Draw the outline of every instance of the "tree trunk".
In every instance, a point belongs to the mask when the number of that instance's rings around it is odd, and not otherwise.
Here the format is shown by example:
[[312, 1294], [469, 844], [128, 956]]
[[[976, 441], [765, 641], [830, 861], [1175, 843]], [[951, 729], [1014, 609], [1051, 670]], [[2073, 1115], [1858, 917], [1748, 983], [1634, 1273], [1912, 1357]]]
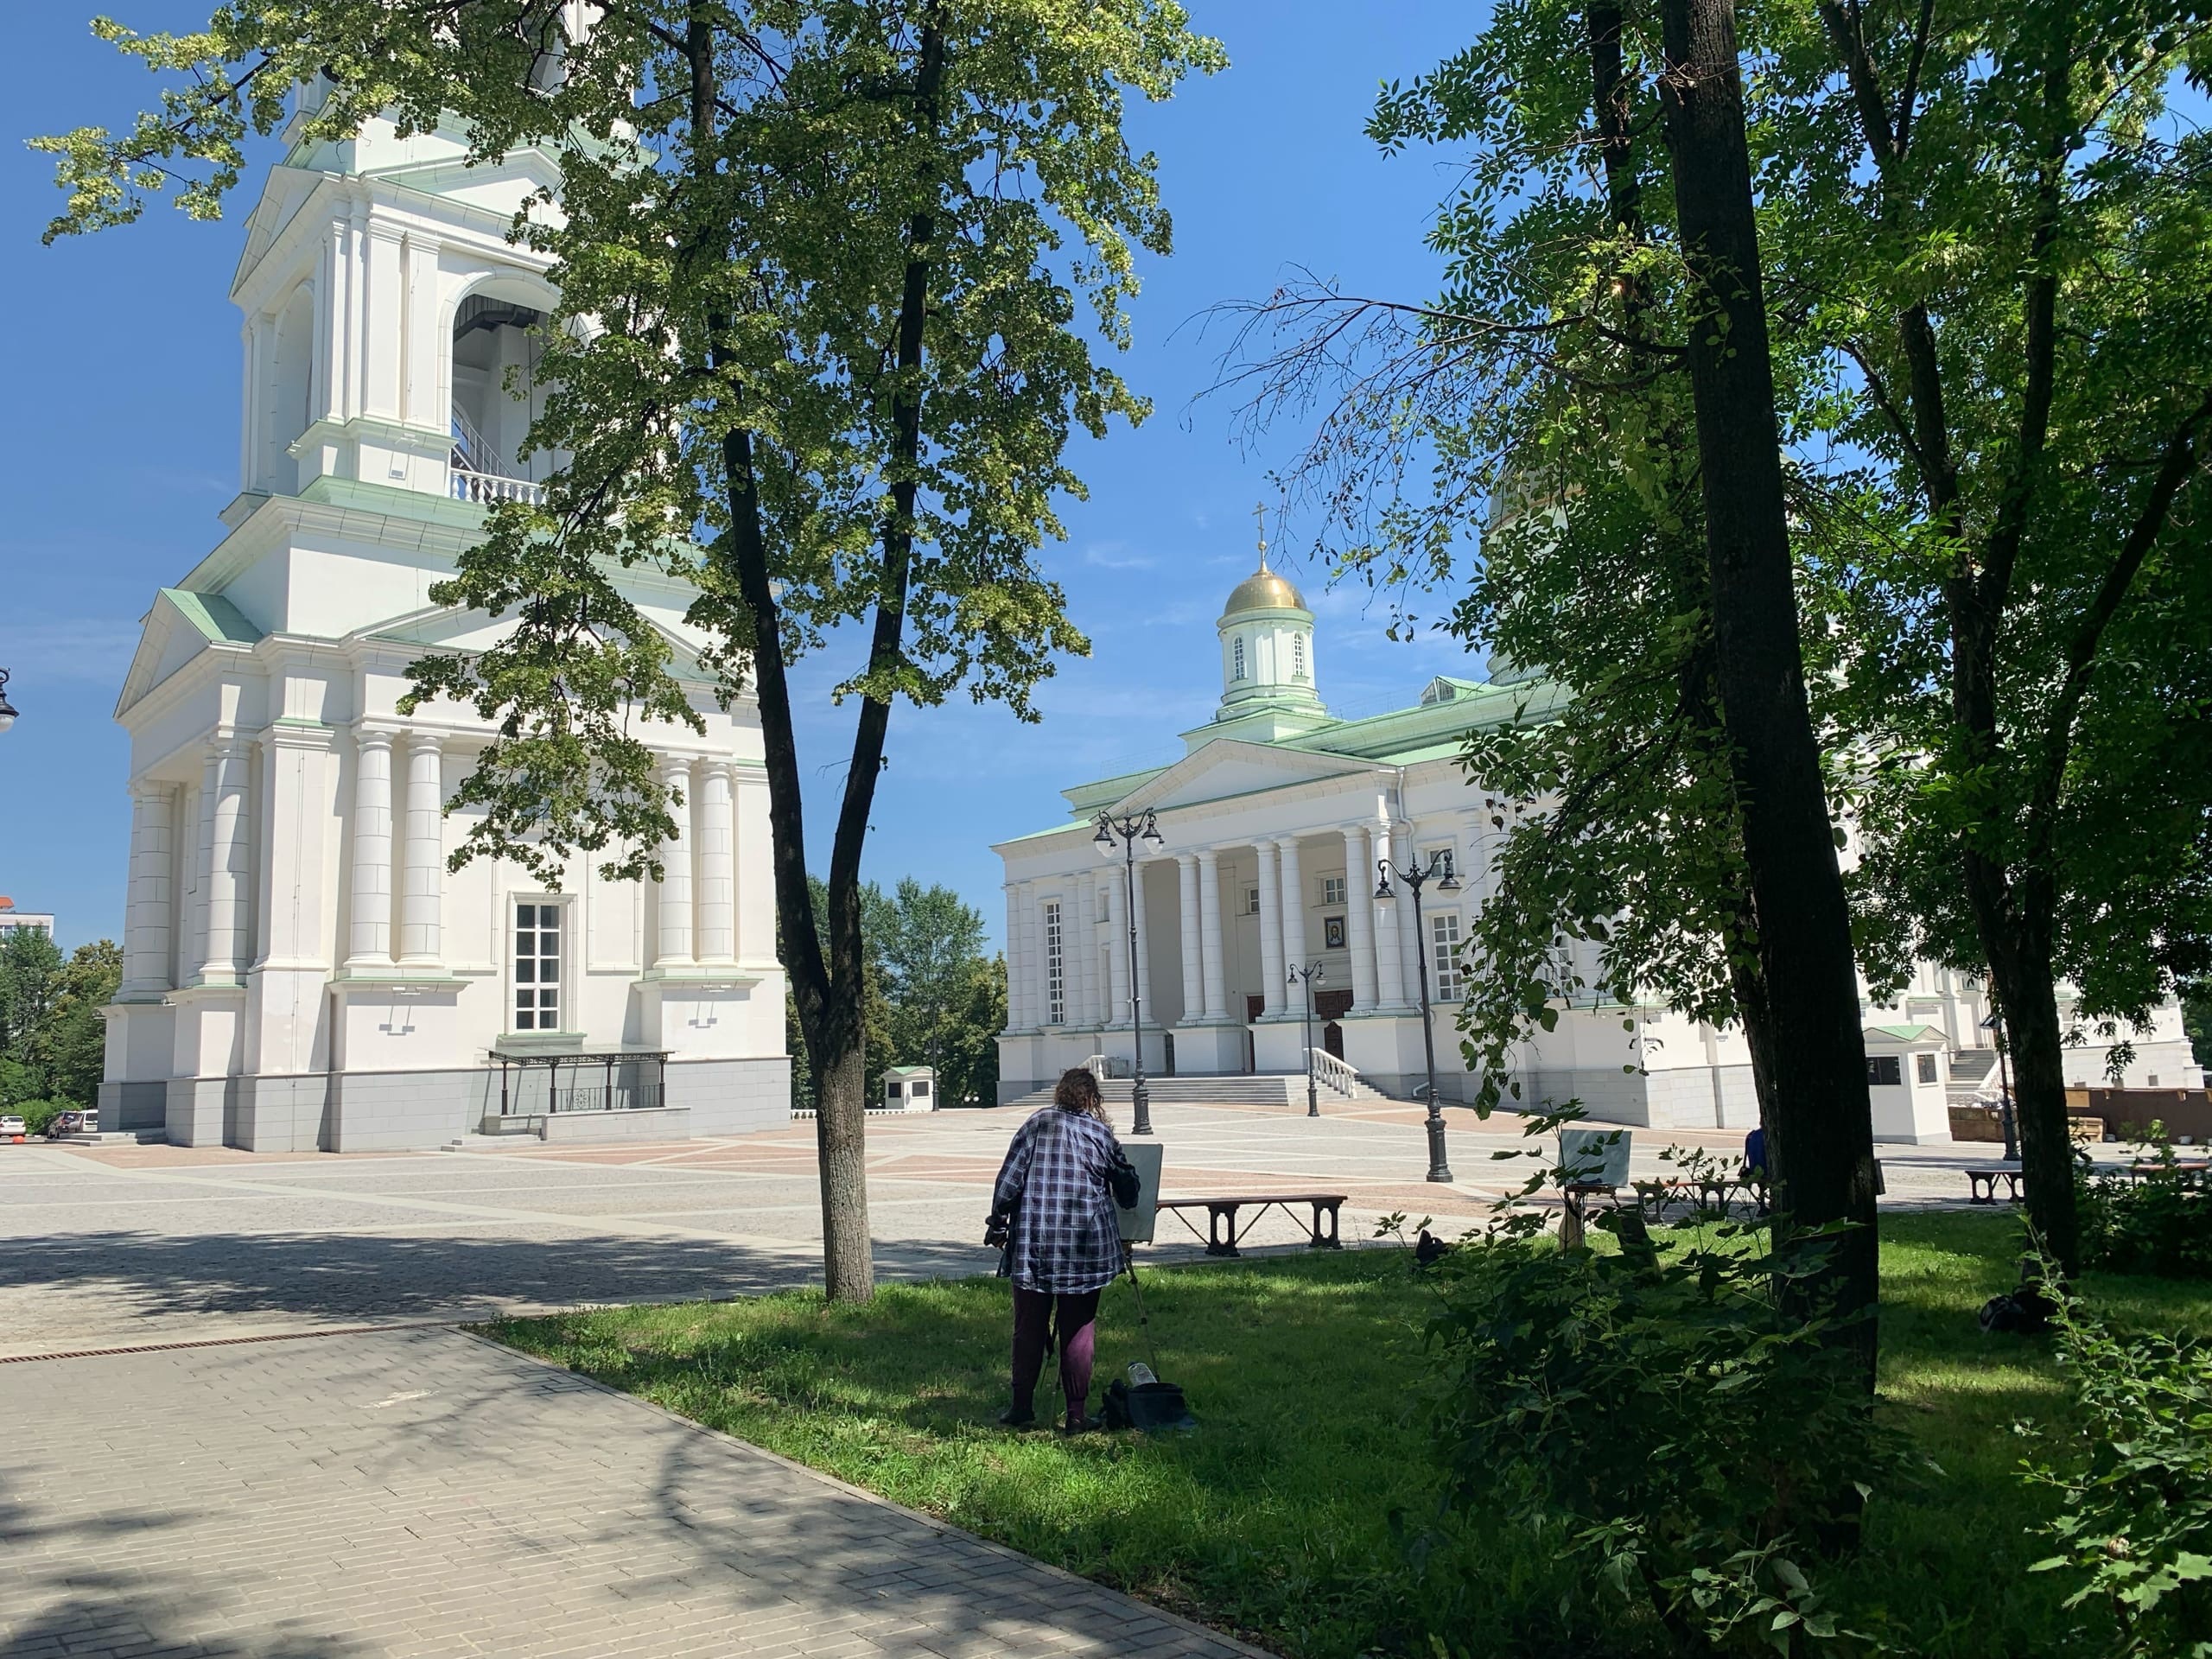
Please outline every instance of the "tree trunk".
[[[1976, 899], [1977, 918], [1991, 964], [1990, 980], [2001, 1013], [2011, 1068], [2012, 1090], [2029, 1219], [2040, 1241], [2069, 1278], [2079, 1270], [2079, 1233], [2063, 1074], [2063, 1041], [2055, 991], [2055, 965], [2049, 927], [2029, 916], [2009, 926], [2004, 916], [1982, 916], [1980, 899], [1989, 873], [1980, 882], [1969, 876], [1968, 890]], [[2011, 889], [2015, 903], [2019, 902], [2018, 887]]]
[[870, 1083], [864, 1046], [856, 1024], [842, 1053], [825, 1054], [809, 1046], [816, 1078], [817, 1155], [823, 1217], [825, 1287], [833, 1300], [862, 1300], [873, 1293], [873, 1264], [865, 1165], [865, 1123]]
[[1850, 1329], [1868, 1389], [1872, 1389], [1878, 1287], [1871, 1119], [1855, 971], [1846, 904], [1804, 687], [1785, 510], [1782, 461], [1745, 129], [1732, 0], [1662, 0], [1666, 67], [1661, 86], [1684, 255], [1711, 308], [1688, 331], [1722, 713], [1734, 754], [1776, 1072], [1772, 1141], [1782, 1177], [1776, 1205], [1796, 1227], [1851, 1221], [1815, 1292], [1844, 1315], [1866, 1315]]

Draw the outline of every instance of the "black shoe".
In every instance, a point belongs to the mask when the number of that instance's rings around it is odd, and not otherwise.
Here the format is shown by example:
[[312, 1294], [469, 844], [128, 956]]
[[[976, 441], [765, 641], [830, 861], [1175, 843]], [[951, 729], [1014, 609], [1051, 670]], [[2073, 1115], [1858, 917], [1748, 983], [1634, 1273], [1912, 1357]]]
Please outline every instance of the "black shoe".
[[1103, 1426], [1103, 1417], [1096, 1414], [1087, 1414], [1079, 1419], [1071, 1418], [1062, 1425], [1061, 1433], [1068, 1436], [1100, 1431]]
[[1010, 1405], [998, 1414], [997, 1421], [1001, 1425], [1012, 1428], [1019, 1428], [1034, 1427], [1036, 1420], [1033, 1409], [1018, 1411]]

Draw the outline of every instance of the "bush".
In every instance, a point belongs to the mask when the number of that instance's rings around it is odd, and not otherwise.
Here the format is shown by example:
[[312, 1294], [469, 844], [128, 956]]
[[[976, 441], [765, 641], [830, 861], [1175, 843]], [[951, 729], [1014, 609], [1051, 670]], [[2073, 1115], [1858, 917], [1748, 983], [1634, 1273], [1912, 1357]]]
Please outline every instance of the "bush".
[[2157, 1168], [2140, 1177], [2121, 1171], [2096, 1172], [2077, 1162], [2075, 1179], [2082, 1264], [2118, 1272], [2172, 1277], [2212, 1277], [2212, 1193], [2189, 1184], [2161, 1125], [2151, 1126]]
[[69, 1102], [45, 1099], [18, 1102], [11, 1109], [24, 1118], [28, 1135], [42, 1135], [54, 1117], [63, 1111], [82, 1109]]
[[[2200, 1338], [2149, 1335], [2118, 1338], [2062, 1287], [2052, 1293], [2060, 1352], [2085, 1421], [2083, 1449], [2062, 1465], [2030, 1464], [2025, 1478], [2061, 1494], [2062, 1511], [2044, 1530], [2062, 1550], [2031, 1570], [2069, 1573], [2080, 1581], [2067, 1606], [2101, 1601], [2110, 1606], [2120, 1630], [2114, 1655], [2212, 1655], [2212, 1350]], [[2055, 1264], [2045, 1262], [2046, 1285], [2060, 1284]]]
[[1872, 1484], [1902, 1472], [1903, 1452], [1875, 1424], [1871, 1402], [1832, 1320], [1792, 1319], [1779, 1287], [1813, 1281], [1834, 1243], [1834, 1234], [1801, 1234], [1777, 1252], [1759, 1227], [1719, 1220], [1655, 1242], [1631, 1211], [1598, 1217], [1623, 1240], [1619, 1252], [1558, 1245], [1524, 1214], [1441, 1258], [1436, 1268], [1441, 1309], [1428, 1329], [1446, 1374], [1433, 1424], [1448, 1482], [1447, 1524], [1505, 1521], [1537, 1533], [1542, 1550], [1583, 1562], [1586, 1580], [1611, 1586], [1655, 1618], [1680, 1646], [1699, 1651], [1796, 1654], [1817, 1643], [1875, 1644], [1839, 1627], [1808, 1572], [1819, 1553], [1850, 1544]]

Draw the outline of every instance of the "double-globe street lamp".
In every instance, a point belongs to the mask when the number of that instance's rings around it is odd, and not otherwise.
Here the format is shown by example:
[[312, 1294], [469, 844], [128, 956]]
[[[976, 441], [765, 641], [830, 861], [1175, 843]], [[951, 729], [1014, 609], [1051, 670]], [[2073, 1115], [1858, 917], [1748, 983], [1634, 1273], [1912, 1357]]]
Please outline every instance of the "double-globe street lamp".
[[1460, 890], [1449, 850], [1434, 852], [1424, 868], [1417, 857], [1409, 868], [1395, 868], [1387, 858], [1376, 861], [1379, 878], [1375, 897], [1379, 901], [1393, 901], [1395, 896], [1391, 885], [1393, 874], [1408, 886], [1413, 895], [1414, 933], [1419, 975], [1420, 1004], [1427, 1071], [1427, 1123], [1430, 1162], [1427, 1178], [1430, 1182], [1448, 1183], [1453, 1179], [1446, 1160], [1444, 1122], [1440, 1113], [1432, 1027], [1427, 942], [1424, 936], [1421, 895], [1423, 886], [1433, 879], [1440, 893], [1456, 893]]
[[1134, 872], [1135, 847], [1141, 840], [1150, 855], [1157, 855], [1165, 845], [1150, 810], [1119, 817], [1103, 811], [1095, 821], [1098, 831], [1093, 841], [1102, 858], [1111, 859], [1119, 847], [1125, 862], [1125, 907], [1128, 922], [1127, 940], [1129, 1001], [1135, 1061], [1132, 1135], [1148, 1135], [1152, 1133], [1147, 1087], [1142, 1055], [1138, 947], [1138, 897]]
[[1294, 987], [1303, 983], [1305, 990], [1305, 1041], [1308, 1096], [1308, 1116], [1319, 1117], [1313, 1025], [1314, 1014], [1313, 984], [1325, 977], [1322, 963], [1317, 959], [1305, 967], [1294, 964], [1288, 971], [1287, 983]]

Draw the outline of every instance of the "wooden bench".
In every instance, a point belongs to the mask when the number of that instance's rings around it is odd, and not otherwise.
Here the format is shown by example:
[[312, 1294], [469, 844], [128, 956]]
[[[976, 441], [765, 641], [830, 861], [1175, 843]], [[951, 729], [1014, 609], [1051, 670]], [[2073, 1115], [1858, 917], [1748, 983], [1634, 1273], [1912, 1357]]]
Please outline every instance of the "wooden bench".
[[1969, 1204], [1986, 1205], [1997, 1202], [1994, 1188], [1997, 1182], [2002, 1180], [2007, 1185], [2007, 1199], [2014, 1204], [2021, 1201], [2022, 1171], [2018, 1166], [2000, 1166], [1986, 1168], [1968, 1168], [1965, 1172], [1970, 1188]]
[[[2212, 1160], [2176, 1160], [2171, 1166], [2183, 1188], [2202, 1189], [2206, 1184], [2207, 1173], [2212, 1171]], [[2170, 1166], [2159, 1160], [2137, 1160], [2128, 1166], [2130, 1176], [2138, 1182], [2160, 1175]]]
[[1694, 1213], [1728, 1215], [1732, 1205], [1740, 1200], [1754, 1216], [1765, 1214], [1768, 1207], [1767, 1189], [1764, 1180], [1749, 1179], [1738, 1174], [1699, 1179], [1673, 1178], [1640, 1179], [1632, 1183], [1638, 1207], [1649, 1221], [1663, 1222], [1669, 1206], [1681, 1206]]
[[[1238, 1246], [1243, 1232], [1269, 1209], [1281, 1207], [1287, 1215], [1292, 1205], [1312, 1205], [1308, 1246], [1314, 1249], [1339, 1249], [1339, 1210], [1347, 1195], [1320, 1193], [1301, 1193], [1230, 1197], [1164, 1198], [1158, 1202], [1157, 1210], [1177, 1212], [1177, 1218], [1197, 1237], [1204, 1238], [1208, 1255], [1234, 1257], [1241, 1255]], [[1181, 1211], [1203, 1208], [1209, 1214], [1209, 1231], [1202, 1236]]]

